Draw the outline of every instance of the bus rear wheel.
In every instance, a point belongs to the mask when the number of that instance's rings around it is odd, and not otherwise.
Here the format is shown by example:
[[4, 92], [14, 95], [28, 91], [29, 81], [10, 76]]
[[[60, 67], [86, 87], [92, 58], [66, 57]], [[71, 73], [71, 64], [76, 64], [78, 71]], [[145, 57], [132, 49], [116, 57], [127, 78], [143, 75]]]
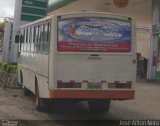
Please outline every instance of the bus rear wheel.
[[43, 98], [40, 98], [39, 93], [40, 92], [36, 91], [35, 95], [36, 109], [41, 112], [52, 112], [51, 109], [52, 111], [51, 106], [52, 108], [51, 104], [51, 100]]
[[24, 95], [27, 96], [32, 96], [33, 95], [32, 92], [25, 87], [24, 88]]
[[36, 87], [35, 97], [36, 109], [41, 112], [45, 111], [46, 108], [44, 99], [40, 98], [38, 89]]
[[109, 100], [89, 100], [88, 103], [90, 111], [94, 113], [101, 114], [108, 113], [109, 112], [110, 104], [111, 101]]

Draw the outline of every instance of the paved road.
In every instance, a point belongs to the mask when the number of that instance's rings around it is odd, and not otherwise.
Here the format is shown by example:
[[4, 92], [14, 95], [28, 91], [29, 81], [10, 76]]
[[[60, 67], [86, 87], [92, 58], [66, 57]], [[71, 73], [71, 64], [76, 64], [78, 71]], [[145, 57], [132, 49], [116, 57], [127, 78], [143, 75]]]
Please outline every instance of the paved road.
[[[160, 120], [160, 83], [152, 82], [140, 81], [142, 82], [137, 82], [136, 87], [136, 96], [135, 100], [123, 101], [112, 101], [110, 110], [108, 114], [102, 115], [94, 115], [89, 112], [88, 107], [86, 102], [82, 102], [74, 105], [73, 104], [65, 103], [57, 107], [56, 111], [55, 111], [51, 113], [43, 113], [35, 111], [34, 98], [30, 97], [27, 97], [23, 95], [23, 91], [18, 89], [4, 89], [0, 88], [0, 119], [4, 119], [33, 120], [47, 120], [53, 121], [48, 123], [43, 122], [39, 122], [39, 125], [44, 125], [43, 123], [47, 126], [51, 124], [51, 123], [55, 123], [58, 126], [65, 126], [76, 125], [77, 126], [77, 121], [74, 120], [149, 120], [147, 119], [154, 120]], [[35, 121], [31, 123], [35, 124], [34, 125], [38, 123], [38, 121]], [[64, 120], [70, 120], [68, 121], [62, 121]]]

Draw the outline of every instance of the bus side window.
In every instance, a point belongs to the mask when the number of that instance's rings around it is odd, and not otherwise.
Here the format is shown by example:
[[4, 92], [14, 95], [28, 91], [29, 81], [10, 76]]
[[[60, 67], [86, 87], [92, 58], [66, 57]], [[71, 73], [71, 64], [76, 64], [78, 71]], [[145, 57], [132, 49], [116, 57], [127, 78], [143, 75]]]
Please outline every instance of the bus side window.
[[39, 24], [38, 28], [38, 32], [37, 43], [37, 51], [39, 54], [40, 50], [40, 38], [41, 30], [41, 26]]
[[19, 47], [19, 51], [23, 51], [23, 47], [24, 39], [24, 29], [21, 29], [20, 34], [20, 40]]
[[32, 37], [32, 27], [29, 28], [28, 39], [28, 44], [27, 49], [30, 53], [31, 49]]
[[51, 27], [51, 23], [49, 22], [48, 21], [46, 28], [47, 28], [46, 31], [47, 29], [46, 34], [46, 39], [45, 43], [46, 41], [45, 46], [45, 51], [44, 49], [45, 53], [48, 53], [49, 52], [50, 40]]
[[25, 47], [25, 51], [27, 51], [27, 47], [28, 39], [28, 27], [26, 30], [26, 36]]
[[48, 32], [48, 24], [46, 23], [44, 27], [44, 44], [43, 42], [44, 53], [48, 53], [48, 44], [47, 40]]
[[26, 49], [26, 51], [29, 52], [30, 50], [30, 28], [27, 28], [28, 33], [27, 34]]
[[24, 29], [24, 40], [23, 47], [23, 51], [26, 51], [26, 39], [27, 33], [27, 29]]
[[25, 31], [25, 38], [24, 42], [23, 51], [27, 51], [27, 47], [28, 39], [28, 28], [26, 28]]
[[30, 31], [31, 29], [30, 36], [30, 52], [33, 52], [34, 50], [34, 27], [31, 27]]
[[33, 39], [34, 50], [32, 51], [36, 52], [36, 26], [34, 26]]
[[35, 52], [39, 52], [39, 26], [36, 26], [36, 30], [35, 35], [36, 39], [35, 37]]
[[43, 53], [43, 49], [44, 37], [44, 25], [43, 23], [40, 27], [40, 39], [39, 44], [40, 48], [40, 52]]

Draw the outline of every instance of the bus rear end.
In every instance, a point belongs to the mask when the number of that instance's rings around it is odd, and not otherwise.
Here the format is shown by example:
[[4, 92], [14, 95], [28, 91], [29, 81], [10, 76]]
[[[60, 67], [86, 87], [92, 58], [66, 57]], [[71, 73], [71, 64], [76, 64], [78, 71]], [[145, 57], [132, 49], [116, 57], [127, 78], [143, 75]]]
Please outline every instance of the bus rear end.
[[89, 107], [93, 110], [107, 111], [109, 108], [110, 100], [125, 100], [134, 99], [135, 94], [136, 72], [136, 53], [135, 30], [135, 23], [133, 19], [127, 17], [105, 13], [78, 13], [74, 14], [70, 14], [55, 16], [53, 20], [54, 20], [55, 30], [55, 36], [51, 39], [54, 41], [50, 46], [54, 48], [50, 50], [50, 54], [52, 53], [53, 60], [50, 60], [49, 66], [53, 69], [49, 69], [50, 72], [49, 77], [50, 98], [63, 99], [86, 100], [89, 102]]

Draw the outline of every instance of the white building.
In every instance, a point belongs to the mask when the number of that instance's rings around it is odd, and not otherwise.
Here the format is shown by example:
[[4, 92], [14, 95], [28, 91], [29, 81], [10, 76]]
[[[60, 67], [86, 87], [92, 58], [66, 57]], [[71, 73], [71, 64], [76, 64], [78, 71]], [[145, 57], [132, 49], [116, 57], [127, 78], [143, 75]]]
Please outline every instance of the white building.
[[2, 61], [4, 62], [7, 63], [11, 62], [10, 61], [10, 57], [8, 57], [12, 54], [10, 54], [11, 50], [12, 36], [13, 26], [13, 22], [9, 22], [5, 23], [4, 35], [3, 44]]

